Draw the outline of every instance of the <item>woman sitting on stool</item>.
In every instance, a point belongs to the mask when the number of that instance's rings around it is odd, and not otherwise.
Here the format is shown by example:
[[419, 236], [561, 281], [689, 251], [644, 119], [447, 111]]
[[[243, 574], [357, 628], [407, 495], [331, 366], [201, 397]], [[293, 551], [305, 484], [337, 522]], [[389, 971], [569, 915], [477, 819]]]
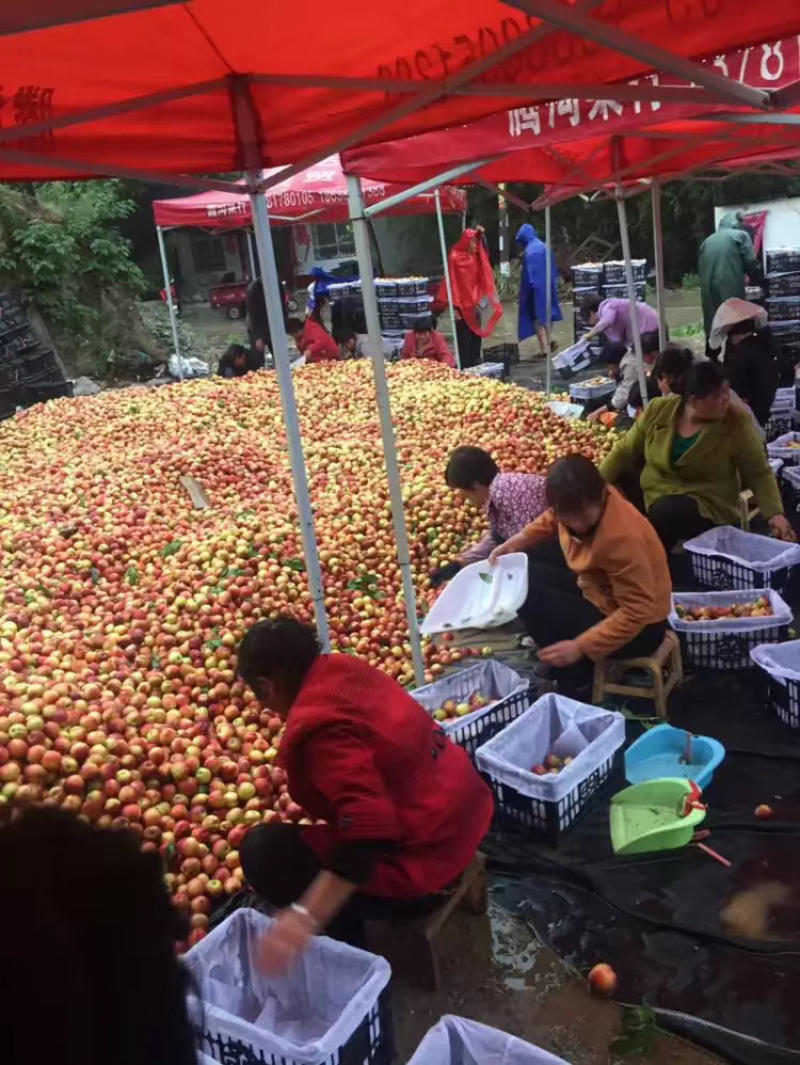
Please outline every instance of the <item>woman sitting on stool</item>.
[[739, 494], [743, 488], [751, 488], [762, 516], [768, 521], [773, 534], [787, 541], [796, 539], [785, 516], [776, 480], [768, 464], [764, 448], [747, 410], [732, 406], [729, 386], [721, 367], [710, 360], [692, 365], [683, 376], [683, 395], [671, 395], [651, 402], [641, 416], [601, 464], [600, 473], [612, 484], [643, 459], [641, 482], [648, 517], [656, 529], [668, 554], [678, 542], [695, 536], [717, 525], [740, 524]]
[[[670, 606], [671, 585], [666, 556], [651, 524], [615, 489], [607, 486], [591, 461], [582, 455], [571, 455], [556, 461], [547, 472], [546, 495], [551, 509], [492, 553], [490, 561], [515, 551], [529, 551], [529, 595], [519, 615], [539, 647], [539, 661], [555, 669], [560, 691], [582, 697], [592, 678], [592, 663], [609, 656], [632, 657], [651, 655], [661, 643]], [[557, 536], [566, 565], [554, 565], [534, 549]]]
[[264, 705], [287, 721], [278, 760], [286, 769], [291, 796], [319, 823], [305, 827], [284, 823], [261, 824], [250, 830], [240, 847], [242, 867], [253, 889], [281, 911], [262, 943], [261, 959], [265, 969], [284, 971], [305, 948], [311, 936], [326, 927], [335, 937], [358, 941], [362, 917], [400, 920], [423, 915], [441, 904], [445, 890], [467, 869], [492, 820], [492, 796], [463, 750], [452, 743], [424, 709], [392, 679], [358, 659], [344, 654], [321, 654], [314, 631], [291, 617], [257, 623], [245, 636], [238, 650], [238, 672]]

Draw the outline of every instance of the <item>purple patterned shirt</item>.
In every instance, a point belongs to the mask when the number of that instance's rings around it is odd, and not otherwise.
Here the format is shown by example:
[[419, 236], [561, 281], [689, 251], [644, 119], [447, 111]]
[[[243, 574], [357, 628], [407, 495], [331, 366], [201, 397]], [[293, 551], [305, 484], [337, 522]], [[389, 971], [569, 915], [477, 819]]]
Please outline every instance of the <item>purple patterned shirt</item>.
[[459, 557], [459, 561], [464, 565], [486, 559], [494, 548], [522, 530], [549, 508], [545, 496], [545, 478], [537, 474], [511, 473], [498, 473], [490, 485], [487, 509], [490, 531], [481, 541], [464, 551]]

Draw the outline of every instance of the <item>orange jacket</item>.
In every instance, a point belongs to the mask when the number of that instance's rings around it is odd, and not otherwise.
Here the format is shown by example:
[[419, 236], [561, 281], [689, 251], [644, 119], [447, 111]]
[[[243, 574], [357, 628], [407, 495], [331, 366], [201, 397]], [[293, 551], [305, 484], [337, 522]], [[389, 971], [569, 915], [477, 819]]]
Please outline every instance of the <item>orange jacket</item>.
[[609, 487], [605, 510], [594, 535], [586, 541], [576, 539], [555, 518], [551, 509], [525, 528], [523, 534], [531, 547], [554, 535], [558, 536], [567, 565], [576, 574], [579, 587], [585, 597], [607, 617], [576, 638], [583, 655], [596, 661], [627, 645], [646, 625], [664, 621], [670, 610], [671, 580], [665, 551], [653, 527], [648, 520], [613, 487]]

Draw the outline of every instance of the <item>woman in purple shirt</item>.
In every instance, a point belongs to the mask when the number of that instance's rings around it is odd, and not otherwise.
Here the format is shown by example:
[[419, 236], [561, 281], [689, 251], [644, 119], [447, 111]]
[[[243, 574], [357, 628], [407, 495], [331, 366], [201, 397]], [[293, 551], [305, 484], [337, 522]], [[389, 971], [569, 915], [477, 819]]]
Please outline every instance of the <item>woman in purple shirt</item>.
[[[615, 297], [602, 300], [597, 293], [585, 298], [582, 303], [582, 311], [591, 328], [581, 339], [585, 341], [604, 333], [606, 341], [625, 344], [629, 348], [633, 346], [634, 342], [630, 303], [628, 299]], [[636, 302], [640, 336], [644, 339], [649, 334], [654, 333], [658, 336], [659, 322], [657, 312], [645, 302]]]
[[486, 509], [490, 530], [482, 540], [463, 551], [459, 557], [431, 574], [431, 582], [434, 588], [453, 578], [462, 566], [487, 558], [494, 548], [520, 531], [548, 508], [545, 496], [545, 478], [537, 474], [513, 473], [501, 473], [492, 456], [479, 447], [463, 446], [451, 452], [445, 472], [445, 479], [449, 488], [459, 491], [473, 507]]

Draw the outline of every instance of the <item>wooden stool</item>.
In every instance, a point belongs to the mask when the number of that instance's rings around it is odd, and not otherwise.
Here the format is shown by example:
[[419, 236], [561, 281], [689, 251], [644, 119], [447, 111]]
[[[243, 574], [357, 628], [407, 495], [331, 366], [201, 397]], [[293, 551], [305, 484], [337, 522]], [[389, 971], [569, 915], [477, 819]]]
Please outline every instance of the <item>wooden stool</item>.
[[740, 524], [743, 531], [749, 531], [751, 520], [759, 514], [759, 509], [758, 505], [754, 503], [753, 493], [749, 488], [740, 492], [739, 498], [740, 512]]
[[425, 990], [437, 990], [440, 982], [440, 959], [437, 947], [443, 931], [450, 918], [459, 907], [473, 915], [483, 915], [488, 926], [487, 910], [488, 902], [484, 856], [478, 852], [453, 889], [438, 908], [423, 917], [406, 921], [366, 920], [365, 925], [366, 949], [388, 959], [394, 974]]
[[[600, 704], [606, 694], [627, 695], [653, 700], [659, 717], [666, 719], [666, 701], [673, 688], [684, 680], [679, 638], [672, 630], [668, 630], [659, 647], [651, 657], [641, 657], [629, 659], [610, 658], [598, 661], [594, 668], [593, 703]], [[650, 674], [653, 683], [648, 687], [640, 687], [623, 683], [625, 672], [640, 668]]]

